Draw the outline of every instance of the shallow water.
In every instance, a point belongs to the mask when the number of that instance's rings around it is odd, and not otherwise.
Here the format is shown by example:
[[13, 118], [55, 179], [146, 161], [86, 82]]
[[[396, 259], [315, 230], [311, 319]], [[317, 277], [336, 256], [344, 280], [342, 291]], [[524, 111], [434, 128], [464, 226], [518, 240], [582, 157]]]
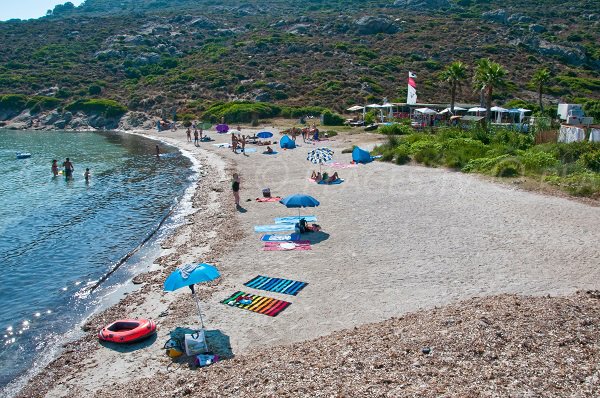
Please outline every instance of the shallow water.
[[[155, 142], [136, 136], [117, 133], [67, 132], [17, 132], [0, 130], [0, 257], [0, 382], [1, 389], [39, 361], [58, 338], [75, 326], [114, 291], [115, 287], [131, 277], [133, 267], [150, 265], [157, 251], [155, 238], [90, 294], [90, 289], [125, 256], [156, 231], [161, 221], [169, 216], [189, 185], [192, 174], [190, 161], [172, 148], [161, 145], [161, 150], [167, 155], [157, 159], [155, 155]], [[60, 166], [66, 157], [70, 157], [75, 169], [73, 180], [51, 176], [51, 159], [57, 159]], [[82, 178], [86, 167], [90, 168], [92, 176], [89, 184]], [[16, 159], [15, 152], [32, 153], [30, 159]]]

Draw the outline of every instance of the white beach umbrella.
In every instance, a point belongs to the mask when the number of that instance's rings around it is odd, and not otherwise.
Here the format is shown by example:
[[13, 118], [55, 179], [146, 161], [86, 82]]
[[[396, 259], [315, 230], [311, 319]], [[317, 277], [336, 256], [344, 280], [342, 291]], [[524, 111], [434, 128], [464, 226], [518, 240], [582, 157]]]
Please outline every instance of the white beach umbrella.
[[438, 113], [434, 110], [429, 108], [419, 108], [415, 109], [415, 112], [418, 112], [422, 114], [431, 115], [437, 114]]
[[475, 107], [467, 110], [467, 112], [476, 112], [474, 113], [485, 112], [486, 110], [486, 108], [479, 107]]
[[494, 112], [499, 112], [503, 113], [508, 112], [508, 109], [497, 106], [495, 106], [490, 109], [490, 110]]
[[361, 106], [355, 105], [357, 106], [353, 106], [347, 109], [347, 111], [353, 112], [361, 110], [364, 110], [364, 108], [365, 107]]

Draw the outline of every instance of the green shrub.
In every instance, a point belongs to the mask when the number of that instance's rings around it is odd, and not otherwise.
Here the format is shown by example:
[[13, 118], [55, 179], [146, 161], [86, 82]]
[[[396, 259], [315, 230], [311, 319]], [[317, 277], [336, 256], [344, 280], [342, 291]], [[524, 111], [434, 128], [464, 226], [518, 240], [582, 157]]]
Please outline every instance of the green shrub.
[[501, 161], [495, 166], [493, 170], [493, 174], [497, 177], [515, 177], [521, 175], [522, 171], [522, 165], [516, 159], [512, 158], [508, 158]]
[[411, 160], [410, 155], [410, 150], [407, 146], [403, 145], [401, 145], [395, 149], [395, 155], [394, 160], [396, 164], [401, 165], [408, 163]]
[[262, 102], [235, 101], [231, 102], [214, 104], [207, 109], [203, 115], [204, 118], [213, 122], [219, 122], [221, 118], [225, 118], [225, 121], [231, 123], [247, 123], [259, 118], [267, 118], [274, 117], [280, 114], [281, 110], [280, 106]]
[[88, 93], [91, 95], [99, 95], [102, 91], [102, 87], [98, 85], [91, 85], [88, 89]]
[[600, 193], [600, 175], [596, 173], [586, 171], [573, 174], [566, 177], [562, 177], [555, 175], [545, 177], [544, 181], [557, 186], [575, 196], [592, 196]]
[[386, 149], [382, 154], [381, 160], [383, 161], [387, 161], [388, 162], [393, 160], [394, 159], [395, 153], [393, 149]]
[[480, 141], [469, 138], [451, 138], [442, 144], [444, 163], [445, 166], [456, 169], [462, 169], [470, 161], [484, 156], [487, 150], [485, 145]]
[[334, 113], [328, 110], [327, 110], [323, 112], [322, 117], [322, 124], [326, 126], [340, 126], [345, 124], [345, 120], [341, 115], [337, 114]]
[[5, 94], [0, 96], [0, 109], [7, 109], [20, 111], [26, 109], [26, 106], [28, 99], [25, 95], [17, 94]]
[[579, 160], [582, 165], [588, 169], [596, 172], [600, 172], [600, 150], [583, 153]]
[[124, 106], [113, 100], [107, 99], [88, 99], [86, 100], [78, 100], [69, 104], [65, 108], [66, 110], [74, 112], [81, 111], [87, 114], [96, 113], [102, 114], [105, 117], [111, 118], [120, 116], [127, 112], [127, 108]]
[[440, 144], [433, 141], [419, 141], [411, 145], [411, 152], [415, 161], [425, 164], [427, 166], [434, 166], [439, 165], [442, 158], [442, 148]]
[[405, 135], [413, 133], [415, 131], [409, 126], [408, 126], [401, 124], [393, 124], [391, 125], [387, 125], [381, 126], [378, 128], [378, 132], [382, 134], [389, 135]]
[[34, 96], [28, 99], [26, 104], [26, 108], [30, 109], [31, 113], [37, 113], [44, 110], [48, 110], [57, 108], [61, 104], [62, 100], [52, 97], [38, 96]]
[[460, 171], [467, 173], [474, 172], [484, 173], [488, 173], [499, 163], [505, 159], [509, 158], [511, 156], [506, 154], [494, 157], [488, 157], [473, 159], [466, 164]]
[[321, 115], [326, 109], [322, 107], [310, 106], [306, 107], [281, 107], [281, 116], [288, 118], [298, 118], [302, 117], [311, 116], [317, 117]]
[[530, 150], [522, 153], [519, 157], [519, 159], [526, 171], [534, 172], [538, 172], [557, 166], [559, 162], [551, 153], [540, 151], [534, 151]]

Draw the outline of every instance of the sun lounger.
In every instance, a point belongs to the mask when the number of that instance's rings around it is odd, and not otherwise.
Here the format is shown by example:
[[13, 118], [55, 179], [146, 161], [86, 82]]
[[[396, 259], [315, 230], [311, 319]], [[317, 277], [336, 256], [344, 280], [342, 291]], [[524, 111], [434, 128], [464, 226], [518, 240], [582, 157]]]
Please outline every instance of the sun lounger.
[[276, 225], [265, 225], [255, 226], [254, 228], [255, 232], [263, 232], [261, 233], [270, 232], [283, 232], [294, 231], [294, 224], [278, 224]]

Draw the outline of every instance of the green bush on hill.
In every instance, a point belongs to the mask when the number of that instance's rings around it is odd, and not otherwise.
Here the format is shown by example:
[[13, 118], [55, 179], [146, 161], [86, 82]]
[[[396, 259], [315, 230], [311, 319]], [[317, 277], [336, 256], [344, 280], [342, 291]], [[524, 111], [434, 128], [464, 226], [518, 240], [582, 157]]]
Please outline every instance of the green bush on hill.
[[28, 101], [27, 96], [19, 94], [5, 94], [0, 96], [0, 109], [5, 109], [21, 111], [26, 109], [26, 105]]
[[73, 112], [81, 111], [87, 114], [98, 113], [109, 118], [120, 116], [127, 112], [127, 108], [124, 106], [113, 100], [105, 99], [83, 99], [72, 102], [65, 107], [66, 110]]
[[322, 113], [322, 124], [326, 126], [340, 126], [345, 124], [345, 120], [341, 115], [337, 114], [334, 113], [328, 110], [327, 110]]
[[407, 135], [388, 135], [388, 142], [375, 148], [373, 152], [382, 155], [381, 160], [404, 164], [412, 159], [427, 166], [444, 166], [460, 170], [466, 173], [474, 172], [500, 177], [515, 177], [523, 175], [539, 178], [574, 195], [587, 196], [600, 194], [600, 144], [585, 142], [567, 144], [551, 143], [535, 145], [533, 135], [504, 129], [499, 129], [489, 133], [482, 130], [467, 131], [451, 128], [441, 128], [434, 134], [414, 133]]
[[211, 121], [212, 122], [220, 122], [223, 117], [226, 123], [247, 123], [252, 122], [253, 119], [274, 117], [279, 115], [281, 111], [281, 107], [268, 103], [260, 102], [238, 101], [223, 103], [216, 103], [209, 107], [203, 114], [203, 118]]

